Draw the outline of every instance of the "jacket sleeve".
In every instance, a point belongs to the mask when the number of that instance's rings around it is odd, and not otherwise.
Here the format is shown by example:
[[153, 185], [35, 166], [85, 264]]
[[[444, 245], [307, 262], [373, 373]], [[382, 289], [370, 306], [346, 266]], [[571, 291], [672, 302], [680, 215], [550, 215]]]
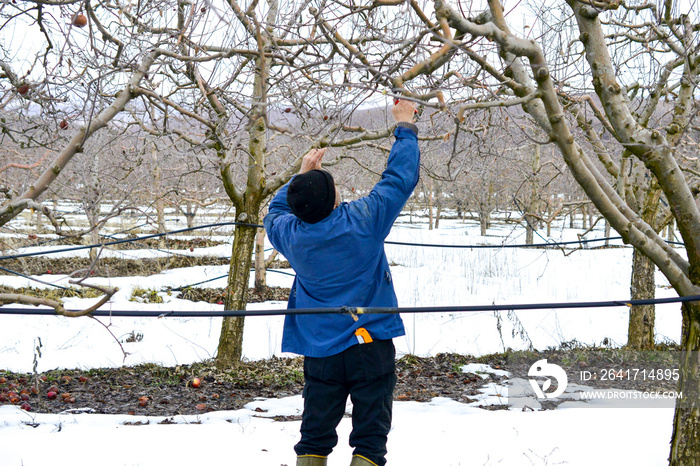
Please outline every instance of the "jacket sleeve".
[[277, 250], [282, 252], [282, 241], [280, 241], [280, 235], [281, 225], [278, 224], [282, 221], [282, 217], [286, 215], [293, 215], [291, 209], [287, 203], [287, 198], [288, 182], [279, 190], [270, 203], [268, 207], [268, 212], [263, 221], [267, 235], [271, 243]]
[[362, 210], [360, 214], [369, 215], [370, 219], [369, 225], [376, 237], [383, 240], [389, 233], [394, 222], [399, 215], [418, 182], [420, 167], [420, 155], [416, 131], [400, 126], [395, 129], [394, 134], [396, 138], [391, 150], [386, 167], [379, 182], [375, 186], [368, 196], [357, 201], [356, 207]]

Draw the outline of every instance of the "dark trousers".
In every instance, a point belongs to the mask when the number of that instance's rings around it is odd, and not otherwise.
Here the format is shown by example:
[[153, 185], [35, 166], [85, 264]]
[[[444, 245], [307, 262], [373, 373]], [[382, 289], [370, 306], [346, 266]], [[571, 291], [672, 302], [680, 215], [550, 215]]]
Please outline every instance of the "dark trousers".
[[301, 430], [301, 441], [294, 447], [297, 455], [311, 454], [325, 456], [331, 453], [338, 441], [336, 429], [344, 414], [348, 394], [352, 402], [352, 430], [349, 441], [350, 446], [354, 448], [354, 454], [363, 456], [381, 466], [385, 464], [387, 437], [391, 426], [393, 393], [397, 378], [395, 372], [395, 349], [392, 340], [376, 340], [370, 343], [355, 345], [336, 355], [320, 358], [306, 357], [304, 361], [305, 386], [303, 391], [304, 403]]

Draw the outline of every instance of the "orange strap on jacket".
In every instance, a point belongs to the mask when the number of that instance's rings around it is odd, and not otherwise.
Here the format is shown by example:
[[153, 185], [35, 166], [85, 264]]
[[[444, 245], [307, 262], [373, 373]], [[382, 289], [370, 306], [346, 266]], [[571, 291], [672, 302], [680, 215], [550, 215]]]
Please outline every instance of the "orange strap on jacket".
[[360, 327], [361, 328], [356, 329], [355, 334], [360, 344], [367, 343], [371, 343], [373, 340], [370, 335], [368, 331], [364, 328]]

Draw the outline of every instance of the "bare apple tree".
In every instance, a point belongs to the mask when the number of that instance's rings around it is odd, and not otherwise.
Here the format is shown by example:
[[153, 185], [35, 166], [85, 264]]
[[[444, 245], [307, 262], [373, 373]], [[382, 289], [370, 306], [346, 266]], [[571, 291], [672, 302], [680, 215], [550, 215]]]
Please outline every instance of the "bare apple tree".
[[[130, 116], [153, 137], [175, 137], [190, 144], [196, 156], [216, 160], [225, 191], [233, 205], [238, 224], [235, 229], [224, 309], [245, 309], [257, 225], [264, 202], [298, 170], [302, 157], [310, 148], [324, 146], [341, 148], [389, 138], [391, 127], [367, 128], [350, 123], [353, 111], [381, 90], [386, 93], [393, 83], [384, 76], [373, 76], [371, 70], [354, 69], [354, 57], [361, 55], [379, 61], [387, 50], [387, 46], [376, 47], [381, 38], [364, 34], [365, 21], [358, 12], [343, 19], [343, 6], [312, 7], [308, 2], [279, 2], [275, 0], [238, 2], [232, 0], [220, 6], [205, 2], [178, 2], [174, 12], [162, 7], [168, 3], [134, 6], [114, 4], [101, 5], [124, 23], [122, 34], [112, 34], [114, 40], [124, 45], [121, 52], [126, 54], [137, 41], [157, 43], [158, 65], [153, 67], [146, 83], [131, 90], [144, 104], [132, 108]], [[216, 362], [223, 367], [237, 364], [241, 357], [244, 323], [243, 318], [228, 318], [223, 321]], [[173, 114], [189, 122], [189, 126], [177, 127], [170, 122]], [[393, 47], [404, 54], [410, 54], [411, 44], [399, 43]], [[96, 12], [88, 11], [91, 21], [102, 24]], [[131, 30], [138, 31], [137, 38], [127, 35]], [[345, 19], [358, 29], [344, 25]]]
[[[3, 33], [15, 38], [29, 36], [36, 40], [16, 40], [0, 51], [0, 81], [4, 114], [12, 117], [0, 119], [1, 141], [18, 148], [26, 159], [40, 161], [32, 173], [31, 180], [15, 193], [6, 189], [6, 199], [0, 206], [0, 225], [4, 225], [29, 206], [49, 214], [49, 209], [39, 203], [40, 198], [76, 155], [84, 151], [87, 140], [101, 129], [106, 127], [136, 96], [131, 92], [146, 76], [159, 54], [151, 48], [136, 56], [122, 57], [116, 47], [111, 51], [99, 48], [94, 41], [93, 26], [86, 28], [87, 16], [79, 13], [81, 4], [73, 2], [58, 2], [52, 6], [40, 1], [4, 4], [0, 12]], [[108, 289], [104, 296], [111, 296], [117, 289]], [[12, 296], [20, 302], [26, 298]], [[109, 32], [105, 31], [103, 37], [110, 38]]]
[[[691, 15], [680, 11], [675, 2], [629, 4], [615, 1], [589, 1], [567, 0], [568, 12], [574, 19], [579, 35], [562, 53], [572, 60], [579, 56], [585, 59], [575, 64], [579, 75], [570, 75], [572, 68], [548, 59], [538, 41], [517, 36], [510, 29], [499, 0], [490, 0], [486, 12], [471, 19], [441, 0], [435, 2], [435, 17], [457, 31], [454, 38], [436, 36], [461, 56], [478, 63], [489, 75], [497, 90], [491, 99], [520, 104], [540, 129], [558, 149], [575, 179], [598, 210], [618, 233], [659, 268], [680, 296], [700, 295], [700, 279], [696, 271], [700, 265], [700, 213], [691, 189], [698, 184], [685, 166], [683, 145], [695, 143], [689, 140], [697, 112], [695, 101], [700, 63], [698, 36], [700, 32], [697, 4]], [[671, 465], [691, 465], [700, 462], [699, 368], [697, 352], [700, 348], [700, 302], [688, 302], [682, 306], [683, 319], [682, 348], [688, 352], [682, 362], [679, 388], [686, 396], [677, 401], [670, 460]], [[658, 234], [658, 201], [667, 204], [685, 245], [687, 258], [683, 257]], [[625, 67], [641, 52], [646, 63], [661, 63], [652, 81], [635, 84]], [[604, 138], [594, 132], [593, 119], [604, 128], [603, 134], [622, 147], [623, 161], [612, 161]], [[618, 177], [612, 177], [614, 162], [619, 164]], [[437, 79], [448, 74], [436, 69], [433, 74]], [[583, 91], [595, 93], [595, 99], [585, 98]], [[585, 135], [573, 130], [578, 125], [586, 130]], [[668, 111], [659, 117], [662, 101]], [[641, 197], [631, 196], [629, 190], [638, 190]], [[643, 185], [634, 177], [649, 177]], [[629, 181], [617, 182], [621, 176], [631, 176]], [[631, 44], [625, 53], [622, 43]], [[641, 51], [634, 44], [643, 44]]]

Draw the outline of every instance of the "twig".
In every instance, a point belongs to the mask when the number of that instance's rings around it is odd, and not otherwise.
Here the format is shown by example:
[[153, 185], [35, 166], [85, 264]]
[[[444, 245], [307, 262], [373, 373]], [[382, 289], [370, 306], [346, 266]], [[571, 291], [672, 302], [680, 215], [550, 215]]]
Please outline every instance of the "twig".
[[101, 325], [107, 330], [117, 343], [119, 346], [123, 354], [123, 359], [122, 363], [124, 363], [128, 355], [132, 354], [127, 352], [126, 352], [122, 344], [119, 340], [114, 334], [111, 330], [108, 325], [105, 324], [94, 316], [88, 316], [93, 319]]

